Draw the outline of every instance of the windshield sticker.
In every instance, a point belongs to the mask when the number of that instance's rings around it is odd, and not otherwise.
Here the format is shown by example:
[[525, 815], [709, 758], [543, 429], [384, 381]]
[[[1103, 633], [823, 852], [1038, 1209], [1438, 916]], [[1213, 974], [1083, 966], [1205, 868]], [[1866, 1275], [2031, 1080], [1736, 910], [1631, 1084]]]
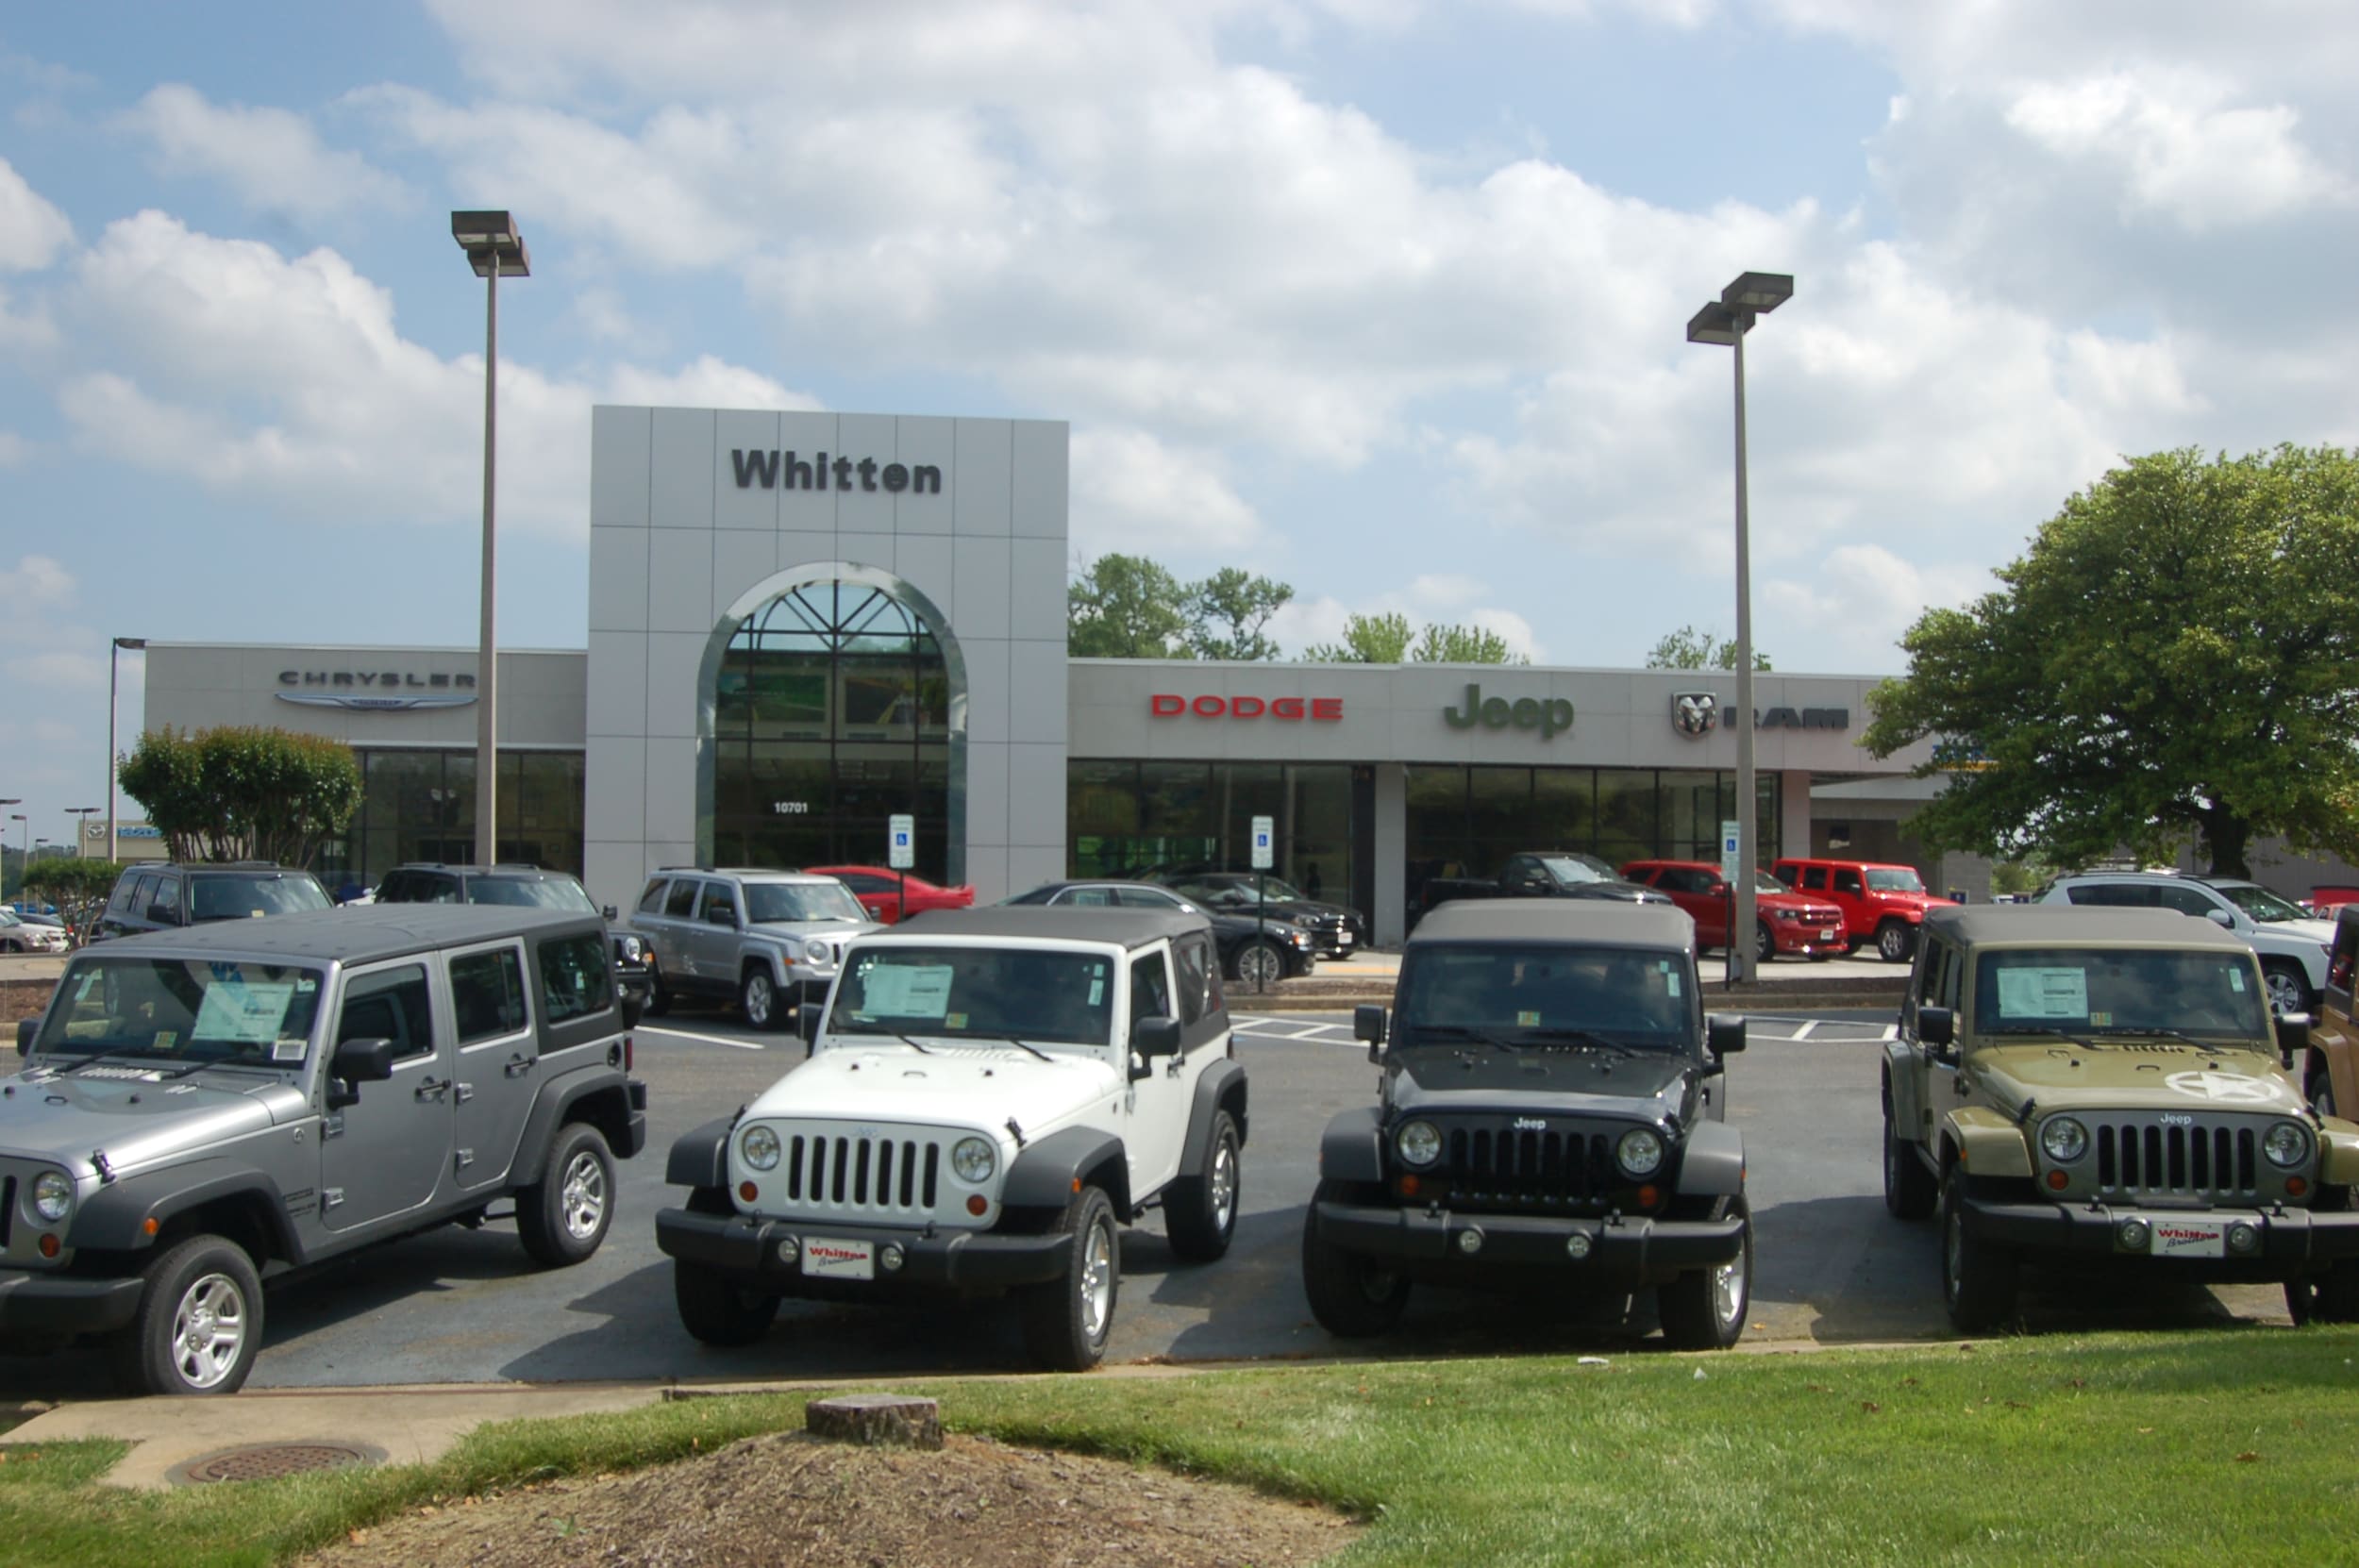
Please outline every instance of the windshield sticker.
[[2244, 976], [2239, 971], [2230, 970], [2227, 975], [2233, 990], [2238, 993], [2244, 993], [2246, 989]]
[[1681, 995], [1681, 985], [1680, 974], [1665, 967], [1665, 977], [1668, 995], [1674, 999]]
[[247, 984], [233, 979], [218, 982], [207, 988], [190, 1037], [194, 1041], [275, 1046], [279, 1038], [293, 992], [293, 982]]
[[151, 1049], [159, 1052], [168, 1051], [174, 1047], [177, 1039], [177, 1031], [167, 1029], [157, 1031], [153, 1037]]
[[307, 1041], [299, 1038], [280, 1038], [273, 1043], [272, 1059], [277, 1062], [300, 1062], [305, 1059], [307, 1051]]
[[865, 1005], [861, 1010], [868, 1016], [939, 1019], [945, 1017], [953, 974], [949, 965], [900, 965], [879, 964], [866, 968], [862, 976]]
[[2087, 1016], [2086, 972], [2077, 968], [2026, 968], [2001, 969], [1997, 975], [1999, 1013], [2010, 1018], [2080, 1018]]
[[948, 1012], [943, 1015], [943, 1021], [945, 1027], [958, 1030], [966, 1029], [968, 1023], [968, 1014], [964, 1012]]
[[1093, 1008], [1100, 1006], [1106, 982], [1102, 974], [1092, 978], [1089, 993], [1089, 1005]]
[[1518, 1010], [1516, 1014], [1516, 1022], [1519, 1026], [1538, 1026], [1541, 1022], [1541, 1013], [1536, 1010]]

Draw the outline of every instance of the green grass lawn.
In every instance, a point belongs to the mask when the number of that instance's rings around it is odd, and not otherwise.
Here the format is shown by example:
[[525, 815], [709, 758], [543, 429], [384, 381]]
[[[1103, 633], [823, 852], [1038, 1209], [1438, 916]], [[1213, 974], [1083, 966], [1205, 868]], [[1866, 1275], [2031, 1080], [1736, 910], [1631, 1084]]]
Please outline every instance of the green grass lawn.
[[[1782, 1563], [2200, 1563], [2213, 1568], [2359, 1561], [2359, 1327], [2063, 1337], [1904, 1351], [1716, 1357], [1618, 1356], [1600, 1368], [1564, 1358], [1306, 1367], [1154, 1378], [1093, 1376], [929, 1384], [950, 1428], [1160, 1464], [1339, 1506], [1372, 1521], [1346, 1564]], [[478, 1432], [441, 1463], [147, 1495], [95, 1485], [113, 1445], [0, 1446], [0, 1563], [267, 1564], [403, 1508], [533, 1478], [660, 1462], [801, 1422], [800, 1397], [686, 1401], [620, 1416], [507, 1424]]]

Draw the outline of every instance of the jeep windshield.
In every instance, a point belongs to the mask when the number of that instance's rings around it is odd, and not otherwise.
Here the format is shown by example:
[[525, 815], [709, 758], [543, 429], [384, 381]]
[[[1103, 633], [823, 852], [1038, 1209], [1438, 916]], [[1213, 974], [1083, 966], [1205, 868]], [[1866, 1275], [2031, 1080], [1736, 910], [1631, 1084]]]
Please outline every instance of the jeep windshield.
[[830, 1035], [970, 1039], [979, 1043], [1002, 1038], [1036, 1045], [1106, 1046], [1113, 1037], [1113, 961], [1098, 954], [1052, 950], [895, 946], [857, 947], [836, 987], [828, 1026]]
[[1653, 950], [1596, 947], [1552, 948], [1536, 945], [1435, 944], [1413, 949], [1403, 973], [1395, 1013], [1397, 1047], [1460, 1046], [1470, 1037], [1511, 1047], [1581, 1044], [1586, 1041], [1638, 1050], [1686, 1052], [1697, 1036], [1698, 1005], [1692, 975], [1683, 956]]
[[1561, 853], [1537, 856], [1537, 859], [1559, 885], [1569, 886], [1619, 880], [1618, 874], [1605, 861], [1583, 854]]
[[1985, 950], [1976, 972], [1972, 1029], [1978, 1039], [2007, 1035], [2184, 1035], [2273, 1051], [2265, 993], [2248, 956], [2208, 950], [2052, 948]]
[[189, 876], [192, 920], [198, 922], [251, 918], [329, 908], [331, 902], [315, 878], [308, 873], [238, 873], [210, 871]]
[[745, 886], [747, 918], [753, 924], [849, 922], [865, 922], [869, 917], [853, 893], [840, 881], [804, 883], [748, 882]]
[[1865, 871], [1866, 888], [1872, 892], [1925, 893], [1927, 890], [1917, 873], [1911, 868], [1887, 868], [1870, 867]]
[[571, 912], [599, 912], [580, 885], [567, 878], [532, 878], [507, 876], [479, 876], [469, 879], [466, 889], [466, 901], [475, 905], [544, 908]]
[[252, 961], [143, 959], [93, 955], [76, 959], [65, 976], [29, 1057], [32, 1063], [64, 1067], [104, 1057], [143, 1064], [300, 1066], [306, 1058], [325, 977], [321, 970]]
[[2257, 923], [2318, 920], [2318, 915], [2304, 909], [2265, 888], [2250, 883], [2214, 883], [2209, 885]]

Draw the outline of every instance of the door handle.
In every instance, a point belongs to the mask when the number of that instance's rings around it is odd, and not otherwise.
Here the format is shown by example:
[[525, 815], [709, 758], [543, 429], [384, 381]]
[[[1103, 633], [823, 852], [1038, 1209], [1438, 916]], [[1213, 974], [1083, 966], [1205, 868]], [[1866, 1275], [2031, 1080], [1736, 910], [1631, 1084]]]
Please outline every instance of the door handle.
[[512, 1058], [505, 1064], [503, 1070], [506, 1076], [512, 1078], [523, 1076], [530, 1071], [535, 1064], [535, 1059], [518, 1056]]
[[421, 1080], [414, 1091], [414, 1096], [417, 1100], [441, 1099], [452, 1085], [447, 1081], [427, 1077]]

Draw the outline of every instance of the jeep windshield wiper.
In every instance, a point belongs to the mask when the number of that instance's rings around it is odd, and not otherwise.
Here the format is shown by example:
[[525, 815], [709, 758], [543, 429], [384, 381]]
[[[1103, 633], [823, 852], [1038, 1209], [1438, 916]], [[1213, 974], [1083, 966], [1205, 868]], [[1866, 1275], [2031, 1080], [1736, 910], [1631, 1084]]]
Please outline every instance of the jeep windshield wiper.
[[2088, 1049], [2098, 1049], [2096, 1042], [2057, 1028], [2033, 1026], [2005, 1026], [1986, 1029], [1983, 1032], [1988, 1035], [2037, 1035], [2059, 1039]]
[[157, 1053], [148, 1051], [113, 1050], [92, 1053], [57, 1070], [61, 1076], [76, 1072], [85, 1067], [101, 1062], [147, 1067], [161, 1076], [176, 1078], [182, 1077], [211, 1064], [207, 1061], [192, 1061], [170, 1058], [168, 1065], [151, 1065]]
[[1054, 1058], [1031, 1044], [1012, 1035], [1000, 1034], [962, 1035], [961, 1040], [1011, 1043], [1025, 1050], [1044, 1061], [1054, 1061]]
[[2248, 1036], [2233, 1036], [2223, 1039], [2204, 1040], [2177, 1029], [2155, 1026], [2111, 1026], [2091, 1030], [2093, 1034], [2107, 1036], [2126, 1036], [2158, 1038], [2174, 1040], [2209, 1052], [2224, 1046], [2266, 1050], [2269, 1048], [2267, 1043]]
[[1547, 1043], [1573, 1044], [1617, 1053], [1627, 1057], [1633, 1057], [1639, 1054], [1636, 1049], [1623, 1043], [1612, 1040], [1594, 1031], [1567, 1026], [1527, 1026], [1519, 1028], [1519, 1034], [1524, 1038]]
[[1502, 1050], [1514, 1050], [1517, 1048], [1516, 1043], [1487, 1027], [1447, 1024], [1422, 1024], [1414, 1026], [1415, 1035], [1453, 1039], [1469, 1039], [1479, 1041]]

